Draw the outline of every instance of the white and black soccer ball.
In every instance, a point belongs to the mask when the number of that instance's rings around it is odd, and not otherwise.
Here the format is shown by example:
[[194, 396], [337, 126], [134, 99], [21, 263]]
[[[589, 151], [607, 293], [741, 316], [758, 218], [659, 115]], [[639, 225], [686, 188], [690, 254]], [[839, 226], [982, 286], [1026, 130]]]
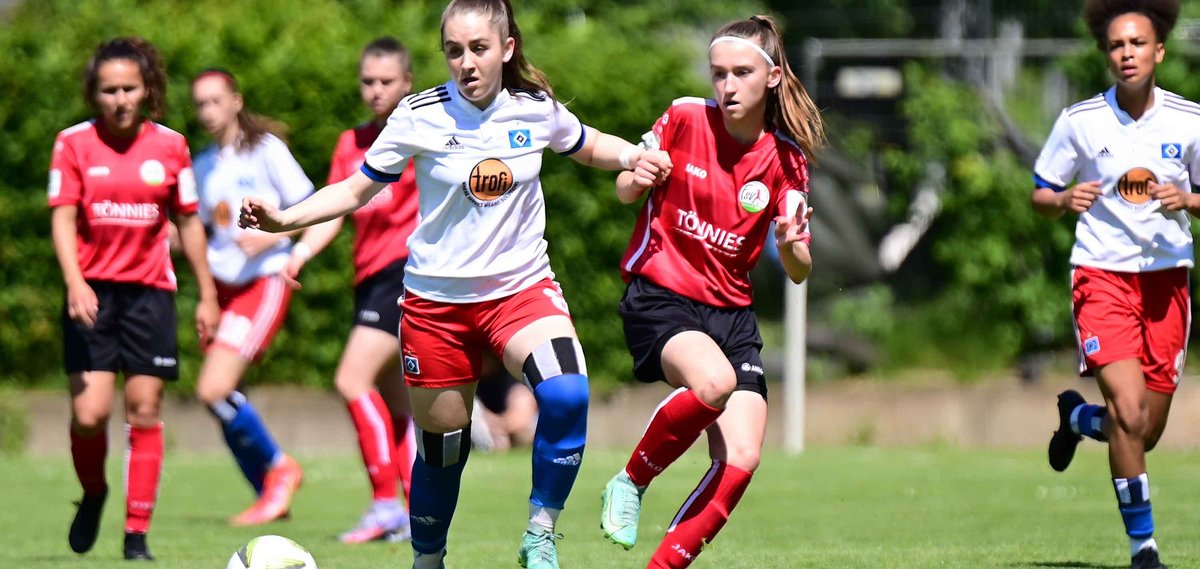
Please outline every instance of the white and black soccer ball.
[[312, 555], [303, 547], [290, 539], [275, 535], [267, 535], [254, 538], [235, 552], [228, 562], [227, 569], [317, 569], [316, 563]]

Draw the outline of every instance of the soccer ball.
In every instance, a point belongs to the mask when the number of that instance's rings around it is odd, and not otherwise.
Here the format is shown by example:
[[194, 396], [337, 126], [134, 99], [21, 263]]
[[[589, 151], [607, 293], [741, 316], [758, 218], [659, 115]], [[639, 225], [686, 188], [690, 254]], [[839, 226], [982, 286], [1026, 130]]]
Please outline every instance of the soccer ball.
[[318, 569], [313, 557], [306, 549], [290, 539], [274, 535], [267, 535], [254, 538], [234, 553], [228, 562], [227, 569]]

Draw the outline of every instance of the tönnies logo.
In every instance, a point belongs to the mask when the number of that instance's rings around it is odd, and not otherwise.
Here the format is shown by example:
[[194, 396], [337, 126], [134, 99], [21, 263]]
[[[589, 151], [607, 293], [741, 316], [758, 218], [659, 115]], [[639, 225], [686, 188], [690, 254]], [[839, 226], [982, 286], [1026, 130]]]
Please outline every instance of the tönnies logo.
[[107, 220], [111, 222], [126, 222], [151, 223], [159, 220], [160, 210], [158, 204], [152, 203], [123, 203], [107, 200], [99, 202], [95, 202], [90, 205], [93, 220]]
[[707, 179], [707, 171], [688, 162], [685, 169], [688, 174], [695, 176], [701, 179]]
[[700, 218], [695, 211], [678, 210], [677, 215], [677, 230], [685, 233], [694, 238], [704, 242], [709, 248], [731, 255], [737, 255], [745, 241], [745, 237], [715, 226], [710, 222]]

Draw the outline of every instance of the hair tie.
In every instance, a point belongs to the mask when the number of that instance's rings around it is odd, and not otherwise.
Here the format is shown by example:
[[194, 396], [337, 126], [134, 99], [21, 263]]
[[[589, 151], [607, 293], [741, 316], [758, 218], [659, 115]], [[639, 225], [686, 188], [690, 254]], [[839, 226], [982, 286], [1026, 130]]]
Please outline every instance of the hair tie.
[[722, 36], [713, 40], [710, 45], [710, 51], [717, 43], [728, 42], [736, 43], [748, 46], [752, 48], [760, 54], [767, 62], [770, 68], [776, 66], [771, 56], [760, 46], [756, 43], [746, 38], [731, 36]]

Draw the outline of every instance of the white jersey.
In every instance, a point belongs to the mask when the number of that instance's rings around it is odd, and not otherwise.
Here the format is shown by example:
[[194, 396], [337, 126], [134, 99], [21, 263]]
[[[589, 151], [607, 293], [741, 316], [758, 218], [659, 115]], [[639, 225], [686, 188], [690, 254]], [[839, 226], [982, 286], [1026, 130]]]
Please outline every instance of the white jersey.
[[1075, 266], [1087, 266], [1117, 272], [1146, 272], [1193, 265], [1193, 244], [1188, 213], [1168, 211], [1148, 195], [1148, 183], [1171, 184], [1189, 193], [1200, 180], [1200, 106], [1166, 90], [1154, 88], [1152, 106], [1136, 121], [1117, 106], [1115, 88], [1063, 110], [1034, 167], [1035, 185], [1061, 191], [1074, 182], [1100, 181], [1102, 193], [1089, 210], [1079, 216], [1070, 263]]
[[361, 171], [374, 180], [387, 183], [398, 179], [408, 160], [414, 160], [419, 195], [420, 222], [408, 241], [410, 252], [405, 271], [405, 287], [425, 299], [452, 303], [478, 302], [512, 295], [546, 278], [553, 278], [544, 240], [545, 206], [539, 176], [545, 147], [567, 156], [583, 146], [585, 130], [579, 120], [562, 105], [541, 93], [501, 91], [488, 108], [481, 110], [460, 95], [452, 81], [404, 99], [390, 117], [386, 127], [368, 151]]
[[214, 278], [226, 284], [237, 285], [246, 284], [260, 277], [281, 272], [285, 267], [291, 250], [291, 240], [283, 239], [275, 246], [250, 259], [237, 245], [237, 238], [245, 232], [259, 230], [241, 229], [236, 221], [243, 197], [254, 197], [283, 210], [303, 200], [313, 192], [314, 187], [283, 141], [270, 134], [265, 134], [259, 143], [249, 151], [238, 151], [233, 145], [221, 148], [214, 144], [195, 157], [194, 166], [199, 189], [201, 218], [210, 229], [207, 256]]

